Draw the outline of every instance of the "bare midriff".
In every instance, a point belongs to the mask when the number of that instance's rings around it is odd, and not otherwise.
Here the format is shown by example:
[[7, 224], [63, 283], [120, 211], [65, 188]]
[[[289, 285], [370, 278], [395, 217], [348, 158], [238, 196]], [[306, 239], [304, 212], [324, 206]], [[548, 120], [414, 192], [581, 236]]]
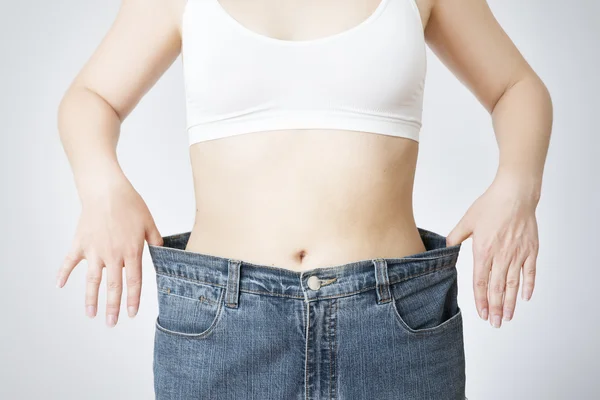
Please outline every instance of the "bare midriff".
[[356, 131], [311, 129], [274, 131], [247, 133], [193, 144], [190, 148], [196, 204], [195, 224], [185, 250], [298, 271], [337, 265], [374, 258], [397, 258], [426, 251], [414, 221], [412, 201], [415, 171], [418, 152], [418, 142], [408, 138]]

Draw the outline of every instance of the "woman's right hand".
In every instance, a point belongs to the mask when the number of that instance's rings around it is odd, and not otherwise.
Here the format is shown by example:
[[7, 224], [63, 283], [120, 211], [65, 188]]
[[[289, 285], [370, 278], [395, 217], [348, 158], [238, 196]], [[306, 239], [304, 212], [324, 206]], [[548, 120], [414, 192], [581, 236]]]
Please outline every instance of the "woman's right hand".
[[145, 239], [151, 245], [163, 245], [163, 240], [144, 201], [127, 180], [123, 179], [108, 189], [87, 196], [82, 202], [82, 211], [72, 245], [57, 276], [57, 287], [63, 287], [72, 271], [82, 259], [86, 259], [88, 265], [86, 279], [85, 309], [88, 316], [92, 318], [96, 316], [99, 288], [102, 278], [102, 269], [106, 267], [107, 296], [106, 313], [106, 324], [112, 328], [118, 321], [123, 285], [122, 267], [126, 273], [128, 315], [133, 318], [137, 313], [139, 307], [142, 281], [142, 255]]
[[122, 1], [116, 17], [109, 30], [72, 82], [60, 103], [58, 115], [58, 129], [63, 146], [72, 168], [77, 189], [82, 201], [82, 212], [73, 244], [58, 275], [58, 286], [63, 286], [74, 267], [83, 259], [87, 260], [86, 308], [88, 315], [93, 317], [96, 313], [98, 289], [102, 276], [102, 269], [106, 266], [107, 298], [107, 323], [113, 327], [119, 315], [123, 279], [121, 268], [126, 268], [127, 304], [130, 315], [135, 315], [138, 308], [142, 281], [141, 258], [145, 240], [152, 245], [162, 245], [162, 239], [144, 202], [125, 177], [118, 162], [116, 150], [123, 122], [181, 53], [181, 17], [185, 5], [185, 1], [149, 0]]

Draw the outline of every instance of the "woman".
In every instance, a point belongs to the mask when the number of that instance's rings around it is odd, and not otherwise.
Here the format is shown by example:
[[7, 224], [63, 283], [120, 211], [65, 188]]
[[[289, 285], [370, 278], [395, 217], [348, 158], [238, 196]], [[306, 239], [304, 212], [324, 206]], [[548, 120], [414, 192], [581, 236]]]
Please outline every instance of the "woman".
[[[147, 240], [156, 273], [159, 300], [154, 353], [155, 392], [158, 398], [349, 399], [464, 399], [466, 382], [461, 308], [457, 302], [457, 259], [462, 240], [472, 236], [474, 261], [473, 288], [479, 315], [496, 327], [513, 317], [518, 290], [527, 301], [533, 292], [538, 241], [535, 214], [552, 123], [552, 107], [549, 92], [496, 21], [485, 0], [336, 0], [305, 2], [286, 0], [125, 0], [107, 36], [68, 89], [59, 108], [59, 129], [83, 205], [75, 240], [57, 279], [61, 288], [77, 263], [87, 259], [86, 315], [94, 318], [103, 266], [107, 268], [106, 324], [116, 325], [125, 284], [129, 317], [135, 316], [140, 302], [142, 250]], [[490, 112], [500, 151], [500, 164], [494, 181], [447, 236], [416, 226], [412, 210], [412, 192], [417, 158], [426, 67], [426, 43]], [[193, 230], [162, 237], [145, 204], [120, 169], [115, 152], [121, 123], [181, 52], [184, 70], [188, 131], [197, 207]]]

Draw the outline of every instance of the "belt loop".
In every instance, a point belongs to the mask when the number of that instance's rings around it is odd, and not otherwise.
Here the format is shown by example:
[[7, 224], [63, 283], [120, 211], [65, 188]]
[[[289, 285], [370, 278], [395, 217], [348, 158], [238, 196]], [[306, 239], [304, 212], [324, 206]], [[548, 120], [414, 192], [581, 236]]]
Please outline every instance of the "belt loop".
[[239, 288], [240, 271], [240, 267], [241, 261], [229, 259], [228, 262], [228, 274], [226, 292], [226, 298], [225, 305], [230, 308], [238, 308]]
[[382, 304], [391, 301], [391, 293], [390, 293], [387, 263], [385, 259], [380, 258], [378, 259], [372, 259], [375, 269], [376, 286], [377, 298], [377, 304]]

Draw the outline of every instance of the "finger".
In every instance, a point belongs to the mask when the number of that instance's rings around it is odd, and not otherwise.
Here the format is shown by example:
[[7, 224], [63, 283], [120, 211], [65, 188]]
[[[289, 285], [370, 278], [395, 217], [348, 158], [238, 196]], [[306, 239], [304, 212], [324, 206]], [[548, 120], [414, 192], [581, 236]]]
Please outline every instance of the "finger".
[[456, 245], [462, 242], [472, 235], [472, 231], [471, 226], [469, 218], [470, 214], [466, 213], [460, 220], [457, 224], [446, 237], [446, 246], [448, 247]]
[[56, 287], [61, 288], [65, 285], [70, 275], [73, 270], [84, 258], [83, 252], [78, 245], [74, 245], [67, 255], [66, 255], [62, 265], [59, 269], [57, 275]]
[[162, 235], [161, 235], [153, 221], [152, 221], [151, 225], [146, 230], [146, 236], [145, 238], [149, 245], [162, 246], [163, 244], [163, 240]]
[[85, 303], [86, 315], [91, 318], [95, 317], [97, 313], [97, 308], [99, 287], [102, 279], [102, 270], [104, 266], [101, 259], [98, 257], [89, 257], [88, 262], [88, 266], [86, 276], [86, 282]]
[[485, 252], [477, 249], [473, 246], [474, 259], [473, 280], [473, 288], [476, 307], [482, 320], [487, 320], [488, 316], [488, 300], [487, 296], [491, 266], [491, 260]]
[[516, 304], [517, 295], [520, 283], [520, 277], [522, 266], [524, 261], [524, 257], [516, 258], [510, 266], [507, 273], [505, 295], [503, 305], [503, 315], [505, 321], [510, 321], [513, 317]]
[[106, 319], [106, 325], [113, 328], [116, 324], [118, 319], [121, 301], [123, 281], [122, 274], [123, 276], [123, 260], [119, 261], [107, 262], [107, 296]]
[[489, 288], [489, 293], [488, 297], [489, 301], [490, 323], [497, 328], [501, 328], [501, 323], [503, 311], [503, 299], [505, 290], [507, 273], [510, 261], [503, 257], [499, 256], [498, 258], [494, 258], [492, 265]]
[[142, 282], [142, 257], [143, 241], [141, 246], [133, 250], [131, 254], [124, 259], [127, 287], [127, 309], [129, 317], [132, 318], [137, 314], [139, 308]]
[[521, 296], [522, 294], [522, 299], [527, 301], [531, 298], [533, 291], [535, 283], [536, 271], [536, 259], [537, 255], [535, 252], [529, 254], [523, 266], [523, 282]]

